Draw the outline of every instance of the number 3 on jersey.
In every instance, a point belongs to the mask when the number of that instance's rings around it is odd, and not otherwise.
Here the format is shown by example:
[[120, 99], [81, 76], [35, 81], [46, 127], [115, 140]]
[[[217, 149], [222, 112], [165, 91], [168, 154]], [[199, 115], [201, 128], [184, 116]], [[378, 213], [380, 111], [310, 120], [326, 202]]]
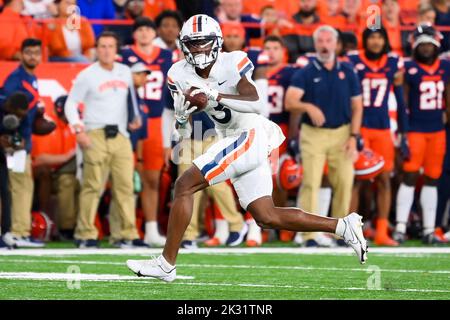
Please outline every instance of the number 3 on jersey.
[[444, 84], [442, 80], [437, 82], [433, 81], [425, 81], [421, 83], [419, 88], [420, 92], [420, 110], [431, 110], [442, 109], [443, 105]]
[[231, 113], [230, 109], [227, 108], [221, 104], [218, 104], [218, 106], [214, 107], [214, 110], [223, 112], [223, 117], [218, 117], [214, 115], [212, 115], [212, 119], [213, 118], [218, 122], [222, 124], [224, 124], [228, 123], [231, 119]]

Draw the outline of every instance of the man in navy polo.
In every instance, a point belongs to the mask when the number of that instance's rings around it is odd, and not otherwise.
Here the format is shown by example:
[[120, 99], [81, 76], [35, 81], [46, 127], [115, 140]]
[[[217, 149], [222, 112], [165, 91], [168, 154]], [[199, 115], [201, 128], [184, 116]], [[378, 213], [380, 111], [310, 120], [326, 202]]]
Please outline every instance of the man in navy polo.
[[[318, 195], [325, 163], [329, 165], [329, 179], [333, 189], [332, 215], [337, 218], [345, 215], [349, 210], [354, 173], [353, 168], [353, 163], [357, 156], [357, 142], [359, 138], [362, 116], [362, 101], [360, 84], [352, 65], [337, 60], [335, 55], [338, 36], [337, 30], [329, 26], [321, 26], [314, 32], [313, 37], [317, 58], [313, 59], [306, 67], [297, 71], [293, 76], [291, 84], [286, 93], [285, 104], [288, 111], [303, 112], [300, 141], [301, 155], [304, 173], [298, 204], [302, 209], [311, 212], [318, 212]], [[303, 234], [306, 244], [315, 245], [314, 234]]]

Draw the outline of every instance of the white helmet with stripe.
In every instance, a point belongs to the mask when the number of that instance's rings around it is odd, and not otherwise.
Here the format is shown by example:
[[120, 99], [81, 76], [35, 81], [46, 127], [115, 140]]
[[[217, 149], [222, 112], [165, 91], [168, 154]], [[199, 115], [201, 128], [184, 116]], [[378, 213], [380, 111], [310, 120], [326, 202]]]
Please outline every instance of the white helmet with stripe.
[[207, 67], [217, 59], [218, 53], [222, 47], [223, 41], [222, 31], [218, 22], [209, 16], [203, 14], [199, 14], [191, 17], [185, 22], [180, 32], [178, 40], [179, 41], [179, 45], [183, 52], [188, 63], [198, 68], [203, 69]]

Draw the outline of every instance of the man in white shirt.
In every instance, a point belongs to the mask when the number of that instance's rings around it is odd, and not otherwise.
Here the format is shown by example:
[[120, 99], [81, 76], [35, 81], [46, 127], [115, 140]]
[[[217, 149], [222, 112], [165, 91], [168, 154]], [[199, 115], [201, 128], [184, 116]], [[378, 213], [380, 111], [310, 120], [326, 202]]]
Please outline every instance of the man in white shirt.
[[[135, 224], [135, 204], [133, 194], [133, 156], [127, 128], [131, 130], [136, 130], [142, 125], [137, 107], [131, 72], [128, 66], [115, 62], [118, 46], [118, 42], [114, 33], [105, 32], [99, 36], [96, 47], [97, 51], [98, 61], [85, 69], [78, 75], [70, 92], [65, 108], [66, 117], [77, 134], [77, 142], [83, 151], [83, 178], [80, 196], [80, 208], [75, 235], [77, 247], [98, 247], [98, 232], [94, 223], [100, 195], [106, 175], [110, 172], [112, 180], [112, 193], [117, 201], [118, 209], [122, 222], [122, 229], [121, 233], [123, 240], [131, 242], [137, 246], [140, 242]], [[133, 107], [133, 121], [128, 125], [128, 98], [130, 94]], [[84, 103], [83, 120], [79, 117], [78, 108], [79, 103]]]

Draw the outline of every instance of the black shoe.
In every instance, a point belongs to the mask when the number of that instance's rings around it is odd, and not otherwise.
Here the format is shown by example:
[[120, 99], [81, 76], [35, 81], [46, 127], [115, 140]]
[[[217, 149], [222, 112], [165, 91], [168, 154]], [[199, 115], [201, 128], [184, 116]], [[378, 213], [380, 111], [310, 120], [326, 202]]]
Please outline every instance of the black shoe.
[[336, 242], [337, 246], [342, 247], [346, 247], [348, 246], [343, 239], [338, 239]]
[[131, 240], [120, 240], [113, 243], [113, 246], [119, 248], [123, 249], [142, 248], [149, 248], [150, 246], [140, 239], [138, 237], [137, 239]]
[[183, 240], [181, 244], [181, 248], [188, 249], [197, 249], [198, 247], [197, 242], [195, 241], [187, 240]]
[[306, 241], [305, 246], [308, 247], [319, 247], [318, 243], [313, 239], [310, 239]]
[[82, 240], [77, 239], [76, 241], [75, 239], [75, 244], [77, 248], [99, 248], [100, 246], [99, 241], [94, 239]]
[[422, 243], [428, 245], [440, 244], [444, 244], [446, 243], [442, 241], [437, 237], [435, 236], [434, 232], [432, 232], [428, 234], [423, 236], [422, 239]]
[[59, 230], [60, 241], [61, 240], [74, 240], [74, 230], [70, 229], [61, 229], [63, 230]]
[[131, 245], [136, 248], [149, 248], [150, 246], [142, 240], [138, 238], [136, 239], [131, 240]]
[[7, 244], [0, 235], [0, 250], [5, 249], [12, 249], [12, 247]]

